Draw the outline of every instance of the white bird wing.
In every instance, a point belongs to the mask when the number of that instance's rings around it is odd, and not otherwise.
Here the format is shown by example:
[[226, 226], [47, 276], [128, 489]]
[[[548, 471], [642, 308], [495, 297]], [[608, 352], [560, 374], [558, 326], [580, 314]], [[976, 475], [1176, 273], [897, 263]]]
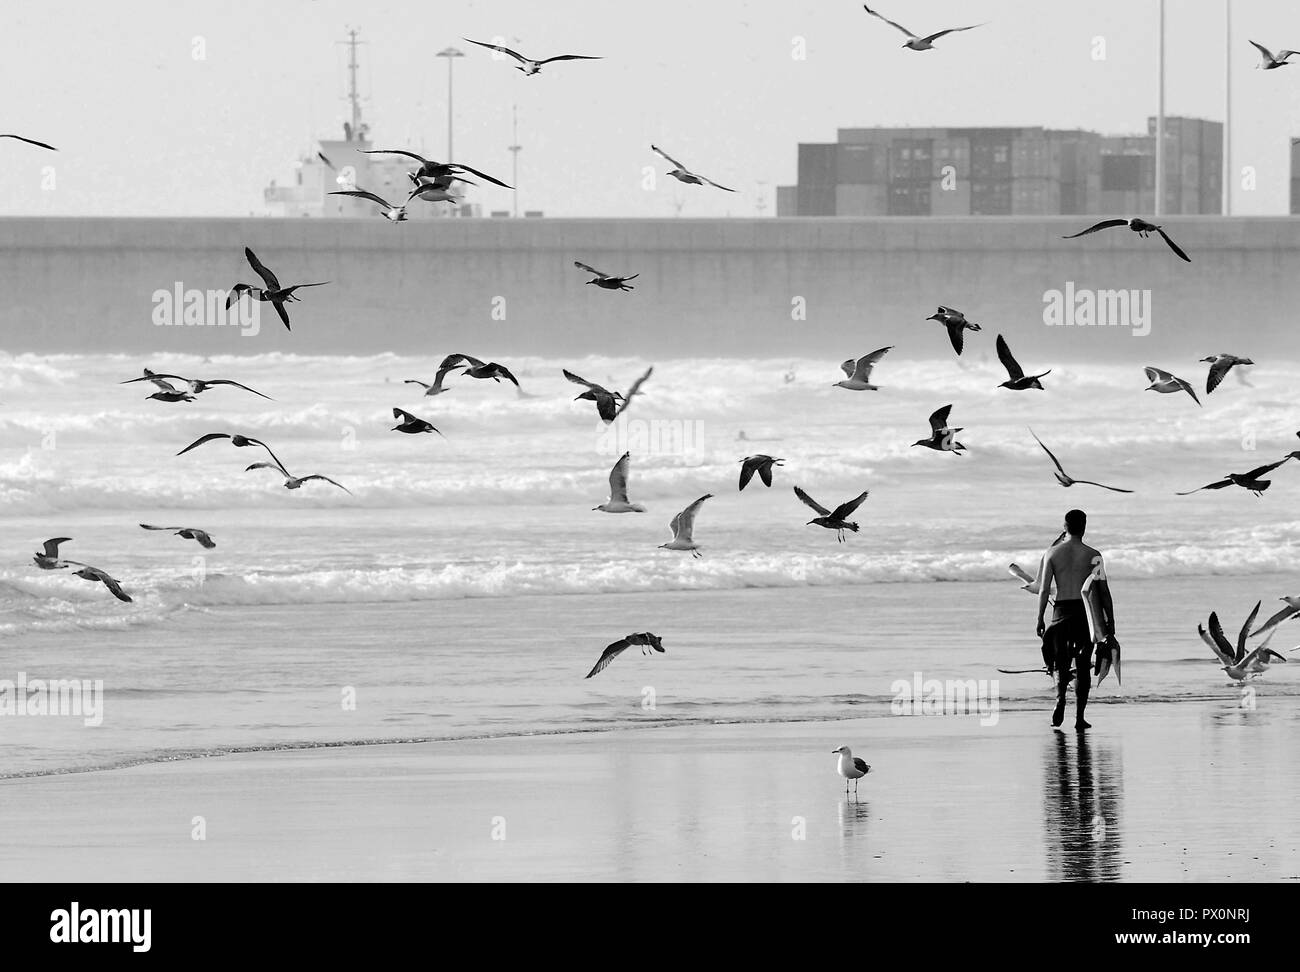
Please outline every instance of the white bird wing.
[[627, 480], [630, 461], [630, 452], [625, 452], [612, 468], [609, 476], [610, 496], [610, 502], [628, 503]]
[[1289, 602], [1287, 607], [1279, 611], [1265, 622], [1249, 636], [1253, 638], [1270, 631], [1284, 621], [1293, 619], [1300, 616], [1300, 607], [1292, 606]]
[[1226, 639], [1216, 613], [1212, 612], [1209, 617], [1209, 634], [1207, 634], [1205, 627], [1198, 624], [1198, 632], [1204, 641], [1224, 665], [1235, 665], [1235, 654], [1231, 645]]
[[893, 346], [889, 346], [875, 351], [857, 360], [854, 371], [853, 377], [858, 378], [865, 382], [869, 381], [871, 372], [875, 365]]
[[1147, 366], [1144, 369], [1147, 379], [1152, 382], [1161, 381], [1176, 381], [1175, 377], [1170, 373], [1161, 369], [1151, 366]]
[[705, 494], [675, 516], [670, 526], [674, 535], [675, 540], [679, 539], [688, 542], [693, 541], [693, 528], [696, 515], [703, 502], [712, 496], [712, 494]]
[[1036, 595], [1039, 591], [1038, 578], [1031, 575], [1016, 563], [1013, 562], [1007, 566], [1010, 573], [1026, 583], [1024, 589]]
[[1252, 46], [1256, 47], [1267, 61], [1274, 61], [1275, 59], [1272, 53], [1262, 45], [1252, 40], [1248, 41]]
[[574, 261], [574, 265], [578, 268], [593, 274], [599, 278], [604, 279], [608, 279], [610, 275], [607, 274], [579, 261]]
[[899, 24], [884, 17], [864, 4], [863, 9], [869, 14], [896, 28], [910, 38], [917, 39], [919, 35], [916, 35], [909, 30], [903, 27]]
[[679, 169], [684, 171], [688, 171], [684, 165], [667, 154], [652, 143], [651, 150], [666, 160]]

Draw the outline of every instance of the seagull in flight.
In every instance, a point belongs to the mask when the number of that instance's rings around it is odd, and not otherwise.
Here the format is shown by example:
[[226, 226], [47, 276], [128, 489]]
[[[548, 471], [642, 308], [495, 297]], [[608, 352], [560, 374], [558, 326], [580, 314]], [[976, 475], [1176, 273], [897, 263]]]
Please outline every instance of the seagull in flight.
[[743, 491], [756, 472], [765, 486], [770, 488], [772, 484], [772, 472], [773, 466], [784, 464], [784, 460], [761, 454], [747, 457], [741, 460], [742, 467], [739, 477], [739, 491]]
[[1101, 221], [1078, 233], [1061, 238], [1066, 239], [1073, 239], [1105, 229], [1125, 226], [1137, 233], [1143, 238], [1147, 237], [1153, 232], [1158, 233], [1176, 255], [1183, 260], [1190, 263], [1190, 259], [1186, 254], [1165, 232], [1161, 227], [1140, 218], [1114, 218]]
[[856, 797], [858, 781], [870, 772], [871, 766], [860, 758], [854, 757], [850, 748], [846, 746], [841, 746], [831, 753], [838, 754], [837, 771], [846, 780], [846, 795], [848, 791], [848, 781], [852, 780], [854, 784], [854, 792]]
[[609, 499], [592, 510], [610, 513], [646, 512], [642, 505], [629, 503], [627, 481], [630, 459], [630, 452], [625, 452], [611, 469], [609, 476]]
[[1223, 664], [1223, 670], [1233, 679], [1239, 682], [1262, 675], [1272, 661], [1286, 663], [1287, 658], [1268, 647], [1272, 635], [1262, 644], [1247, 654], [1245, 646], [1249, 629], [1259, 611], [1262, 602], [1258, 602], [1242, 627], [1235, 647], [1227, 640], [1216, 613], [1212, 612], [1209, 617], [1209, 633], [1203, 625], [1198, 625], [1198, 634]]
[[402, 422], [390, 430], [409, 434], [428, 433], [436, 433], [445, 438], [441, 432], [430, 423], [411, 414], [399, 408], [393, 408], [393, 418], [398, 419]]
[[265, 443], [257, 439], [238, 434], [216, 433], [210, 433], [202, 436], [176, 454], [178, 456], [208, 442], [228, 438], [233, 446], [242, 448], [255, 446], [263, 448], [278, 465], [279, 460]]
[[89, 581], [103, 583], [108, 590], [119, 600], [125, 602], [132, 602], [133, 598], [122, 589], [120, 582], [99, 568], [88, 565], [81, 565], [82, 569], [72, 572], [77, 576]]
[[352, 495], [350, 490], [328, 477], [319, 474], [315, 474], [302, 477], [296, 477], [289, 473], [285, 467], [277, 460], [272, 463], [263, 462], [253, 463], [246, 467], [245, 472], [264, 468], [276, 470], [284, 476], [285, 480], [284, 485], [286, 489], [298, 489], [306, 482], [314, 480], [322, 480], [335, 486]]
[[184, 527], [169, 527], [158, 526], [141, 523], [139, 527], [151, 531], [166, 531], [183, 538], [194, 540], [207, 549], [215, 548], [216, 544], [207, 532], [201, 529]]
[[1058, 459], [1054, 455], [1030, 429], [1031, 435], [1051, 460], [1055, 467], [1054, 476], [1063, 487], [1068, 487], [1078, 484], [1094, 485], [1107, 490], [1124, 493], [1133, 493], [1133, 490], [1114, 487], [1092, 481], [1080, 480], [1075, 479], [1066, 474]]
[[[1031, 575], [1018, 564], [1014, 562], [1008, 565], [1009, 572], [1022, 581], [1021, 589], [1035, 595], [1040, 592], [1040, 580], [1043, 562], [1046, 557], [1046, 552], [1040, 559], [1039, 575]], [[1067, 537], [1064, 531], [1050, 544], [1049, 549], [1061, 543]]]
[[55, 147], [46, 143], [15, 134], [0, 134], [0, 138], [10, 138], [45, 149], [52, 151], [58, 151]]
[[1248, 636], [1254, 638], [1271, 630], [1281, 623], [1300, 617], [1300, 597], [1281, 597], [1287, 606], [1271, 617]]
[[450, 390], [443, 385], [444, 381], [448, 374], [454, 371], [470, 367], [466, 364], [460, 363], [465, 359], [463, 355], [453, 354], [444, 359], [437, 370], [433, 384], [428, 384], [417, 380], [407, 379], [404, 383], [418, 385], [425, 389], [424, 397], [430, 397], [438, 395]]
[[451, 175], [444, 175], [431, 178], [420, 177], [413, 173], [407, 173], [414, 187], [408, 196], [408, 203], [417, 198], [430, 203], [447, 202], [458, 205], [462, 202], [464, 197], [453, 189], [452, 183], [459, 182], [469, 185], [478, 185], [472, 181]]
[[406, 206], [394, 206], [381, 197], [371, 192], [359, 189], [349, 190], [331, 191], [329, 195], [341, 195], [365, 199], [375, 203], [380, 206], [382, 210], [381, 215], [390, 221], [398, 222], [407, 220]]
[[892, 350], [892, 345], [877, 350], [856, 360], [848, 359], [841, 363], [841, 367], [848, 379], [833, 383], [833, 387], [840, 387], [850, 390], [859, 391], [866, 390], [877, 391], [878, 387], [870, 383], [870, 376], [873, 368], [885, 354]]
[[301, 288], [325, 285], [330, 281], [301, 284], [283, 288], [274, 273], [264, 266], [250, 248], [245, 247], [245, 255], [251, 267], [263, 280], [266, 288], [257, 288], [241, 282], [236, 284], [228, 294], [225, 306], [227, 310], [245, 293], [259, 301], [268, 302], [272, 304], [287, 330], [291, 330], [289, 318], [284, 307], [285, 303], [300, 300], [294, 292]]
[[957, 310], [940, 305], [936, 313], [926, 319], [935, 320], [943, 324], [946, 328], [952, 345], [957, 354], [961, 354], [963, 350], [965, 330], [980, 331], [981, 325], [968, 321], [963, 313]]
[[1176, 495], [1185, 496], [1201, 490], [1215, 490], [1234, 485], [1244, 488], [1251, 492], [1258, 498], [1271, 485], [1271, 481], [1259, 478], [1284, 464], [1292, 456], [1287, 456], [1281, 460], [1270, 464], [1258, 467], [1242, 474], [1229, 473], [1222, 480], [1185, 492], [1176, 493]]
[[440, 374], [455, 367], [463, 362], [467, 366], [464, 375], [470, 377], [481, 379], [490, 379], [499, 383], [501, 378], [505, 378], [519, 388], [519, 383], [513, 374], [505, 366], [495, 362], [485, 362], [466, 354], [454, 353], [446, 357], [438, 369]]
[[708, 499], [714, 494], [705, 494], [676, 515], [671, 522], [670, 527], [674, 538], [668, 543], [659, 545], [659, 549], [666, 549], [678, 551], [689, 551], [694, 559], [702, 556], [693, 538], [693, 528], [696, 516], [701, 506]]
[[1289, 57], [1300, 53], [1292, 50], [1280, 50], [1276, 56], [1262, 45], [1250, 39], [1249, 43], [1259, 51], [1263, 59], [1256, 69], [1271, 70], [1289, 65]]
[[37, 551], [33, 557], [34, 563], [42, 569], [47, 570], [60, 569], [67, 566], [69, 562], [60, 560], [58, 556], [58, 548], [61, 543], [71, 542], [72, 538], [60, 537], [46, 540], [41, 551]]
[[554, 56], [538, 61], [532, 60], [507, 47], [477, 41], [467, 38], [462, 39], [466, 41], [507, 55], [521, 62], [521, 66], [515, 66], [516, 70], [523, 72], [527, 76], [532, 76], [540, 73], [542, 67], [546, 64], [558, 61], [593, 59], [603, 59], [597, 56], [567, 55]]
[[933, 49], [933, 41], [948, 34], [973, 29], [984, 24], [945, 29], [924, 37], [920, 37], [901, 25], [884, 17], [864, 4], [863, 9], [869, 14], [896, 28], [910, 39], [901, 46], [916, 51], [924, 51]]
[[669, 156], [656, 146], [652, 144], [650, 149], [674, 166], [675, 168], [666, 174], [685, 184], [700, 185], [708, 185], [729, 192], [735, 192], [735, 190], [716, 183], [685, 168], [681, 163]]
[[[145, 368], [145, 374], [141, 377], [127, 380], [119, 383], [126, 384], [147, 381], [154, 383], [164, 393], [188, 394], [189, 398], [180, 400], [189, 400], [213, 387], [223, 385], [236, 387], [268, 400], [274, 400], [268, 396], [236, 381], [223, 379], [193, 379], [173, 374], [156, 373]], [[182, 392], [169, 382], [178, 381], [188, 386], [188, 393]], [[158, 393], [150, 396], [150, 398], [159, 398]]]
[[840, 505], [832, 512], [817, 502], [798, 486], [793, 487], [796, 496], [805, 504], [821, 515], [809, 521], [805, 525], [817, 525], [837, 531], [837, 542], [844, 542], [843, 530], [848, 530], [855, 533], [859, 531], [859, 524], [847, 520], [868, 496], [868, 491], [863, 491], [859, 496]]
[[1170, 394], [1185, 391], [1200, 406], [1199, 399], [1188, 382], [1164, 370], [1152, 366], [1148, 366], [1144, 369], [1147, 379], [1153, 383], [1146, 390], [1151, 390], [1166, 394]]
[[575, 267], [595, 275], [595, 279], [589, 280], [586, 284], [593, 284], [602, 289], [628, 291], [635, 290], [626, 282], [638, 278], [639, 273], [628, 276], [615, 276], [609, 275], [579, 261], [574, 261]]
[[403, 150], [364, 150], [363, 154], [394, 154], [404, 156], [420, 163], [420, 168], [413, 174], [418, 177], [436, 180], [440, 177], [457, 176], [463, 172], [467, 172], [503, 188], [512, 189], [514, 188], [499, 180], [469, 166], [455, 163], [442, 163], [426, 159], [418, 154]]
[[930, 415], [929, 422], [932, 431], [929, 438], [916, 441], [911, 445], [924, 447], [937, 451], [946, 451], [959, 455], [967, 448], [961, 443], [955, 441], [955, 435], [964, 429], [948, 427], [948, 419], [953, 406], [949, 404], [938, 409]]
[[661, 637], [649, 632], [631, 634], [607, 646], [592, 669], [585, 677], [590, 678], [602, 671], [627, 648], [633, 646], [638, 646], [642, 648], [642, 654], [650, 654], [654, 651], [665, 653]]
[[570, 382], [587, 387], [585, 391], [573, 400], [586, 400], [595, 402], [598, 415], [605, 424], [611, 424], [618, 413], [618, 406], [623, 399], [622, 392], [611, 392], [599, 384], [590, 382], [571, 372], [566, 369], [561, 369], [564, 375]]
[[1051, 373], [1051, 369], [1037, 375], [1027, 376], [1018, 362], [1012, 354], [1003, 336], [999, 334], [996, 340], [996, 349], [1000, 361], [1008, 373], [1008, 380], [998, 385], [1012, 390], [1024, 390], [1033, 389], [1044, 390], [1039, 379]]
[[1235, 366], [1254, 366], [1253, 360], [1224, 353], [1198, 359], [1203, 363], [1209, 363], [1210, 367], [1207, 377], [1206, 391], [1207, 395], [1216, 389], [1230, 370]]

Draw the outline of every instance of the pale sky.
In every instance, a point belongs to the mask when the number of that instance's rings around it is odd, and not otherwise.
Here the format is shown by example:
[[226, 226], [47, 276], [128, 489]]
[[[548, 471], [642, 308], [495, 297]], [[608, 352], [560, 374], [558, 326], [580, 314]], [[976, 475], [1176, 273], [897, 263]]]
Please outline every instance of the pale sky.
[[[919, 33], [986, 21], [985, 27], [941, 39], [935, 52], [902, 50], [903, 36], [847, 0], [660, 0], [651, 4], [613, 4], [603, 0], [461, 2], [417, 0], [131, 0], [126, 4], [57, 0], [6, 0], [3, 57], [7, 90], [0, 129], [53, 143], [59, 154], [0, 140], [0, 215], [240, 216], [265, 212], [261, 192], [270, 180], [290, 181], [293, 162], [322, 136], [337, 137], [347, 113], [344, 38], [347, 26], [361, 30], [361, 86], [376, 147], [408, 147], [440, 160], [446, 153], [447, 63], [433, 55], [451, 43], [467, 53], [455, 62], [456, 158], [510, 182], [511, 106], [519, 106], [519, 206], [559, 217], [637, 217], [690, 216], [754, 216], [761, 196], [774, 214], [774, 187], [796, 179], [796, 143], [834, 141], [838, 127], [1031, 125], [1141, 133], [1156, 107], [1156, 0], [1097, 0], [1085, 5], [1029, 0], [880, 0], [873, 8]], [[1288, 209], [1290, 135], [1300, 135], [1300, 65], [1263, 73], [1247, 37], [1274, 49], [1300, 46], [1300, 5], [1290, 0], [1233, 0], [1233, 167], [1254, 166], [1258, 188], [1234, 191], [1235, 214], [1280, 214]], [[1223, 119], [1224, 0], [1168, 0], [1166, 112]], [[460, 37], [502, 42], [538, 59], [560, 53], [603, 55], [604, 61], [554, 63], [530, 79]], [[661, 177], [667, 167], [648, 150], [651, 142], [738, 194], [677, 184]], [[470, 197], [487, 209], [510, 209], [511, 193], [495, 189]], [[661, 173], [655, 190], [642, 187], [647, 165]], [[1104, 39], [1106, 60], [1093, 60], [1094, 37]], [[792, 57], [798, 38], [806, 41], [806, 59]], [[191, 56], [200, 37], [206, 59]]]

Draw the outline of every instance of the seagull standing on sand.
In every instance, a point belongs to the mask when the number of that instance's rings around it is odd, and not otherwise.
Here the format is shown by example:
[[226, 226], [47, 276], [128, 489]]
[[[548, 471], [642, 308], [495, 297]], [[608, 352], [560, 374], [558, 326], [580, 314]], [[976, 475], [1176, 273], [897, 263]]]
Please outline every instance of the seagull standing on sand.
[[1191, 262], [1187, 255], [1165, 232], [1162, 227], [1137, 217], [1131, 218], [1114, 218], [1101, 221], [1078, 233], [1061, 237], [1065, 239], [1073, 239], [1109, 228], [1126, 227], [1140, 235], [1144, 239], [1154, 232], [1158, 234], [1178, 257], [1187, 262]]
[[364, 190], [357, 189], [351, 190], [331, 191], [329, 195], [341, 195], [365, 199], [375, 203], [380, 206], [382, 210], [381, 215], [390, 221], [398, 222], [407, 220], [406, 206], [394, 206], [378, 195]]
[[793, 486], [794, 492], [801, 501], [820, 515], [804, 525], [816, 525], [837, 531], [837, 542], [844, 542], [843, 531], [848, 530], [855, 533], [859, 531], [859, 524], [847, 520], [868, 496], [868, 491], [863, 491], [859, 496], [840, 505], [832, 512], [818, 503], [799, 487]]
[[858, 781], [870, 772], [871, 767], [860, 758], [854, 757], [850, 748], [846, 746], [842, 746], [831, 752], [839, 755], [837, 771], [846, 781], [846, 795], [848, 791], [848, 781], [852, 780], [854, 784], [854, 794], [857, 795]]
[[607, 646], [592, 669], [584, 678], [590, 678], [602, 671], [619, 655], [630, 646], [641, 646], [643, 655], [650, 654], [654, 651], [665, 653], [661, 637], [649, 632], [631, 634]]
[[246, 258], [253, 269], [263, 280], [265, 288], [256, 288], [244, 283], [237, 283], [228, 294], [225, 305], [227, 310], [245, 293], [258, 301], [270, 302], [281, 319], [287, 331], [291, 331], [290, 320], [283, 304], [301, 299], [295, 296], [296, 289], [325, 285], [330, 281], [301, 284], [287, 287], [282, 287], [274, 273], [264, 266], [250, 248], [245, 247]]
[[1008, 374], [1008, 380], [998, 385], [1012, 390], [1024, 390], [1033, 389], [1044, 390], [1039, 379], [1051, 373], [1051, 369], [1037, 375], [1027, 376], [1022, 368], [1011, 352], [1003, 336], [999, 334], [996, 340], [996, 348], [999, 359]]
[[840, 387], [850, 390], [859, 391], [866, 390], [877, 391], [879, 387], [870, 383], [870, 376], [873, 368], [885, 354], [892, 350], [892, 345], [877, 350], [856, 360], [848, 359], [841, 363], [841, 368], [847, 376], [847, 380], [833, 383], [833, 387]]
[[742, 467], [739, 477], [739, 491], [743, 491], [754, 475], [756, 471], [764, 485], [770, 488], [772, 484], [772, 469], [774, 465], [783, 465], [785, 460], [761, 454], [747, 457], [741, 460]]
[[1264, 480], [1260, 477], [1283, 465], [1292, 456], [1288, 456], [1278, 462], [1258, 467], [1242, 474], [1229, 473], [1225, 478], [1190, 491], [1177, 493], [1175, 495], [1185, 496], [1201, 490], [1215, 490], [1234, 485], [1244, 488], [1251, 492], [1258, 498], [1271, 484], [1271, 480]]
[[559, 55], [536, 61], [525, 57], [512, 49], [498, 45], [475, 41], [468, 38], [462, 38], [467, 42], [493, 50], [512, 57], [523, 65], [514, 67], [529, 77], [538, 74], [543, 66], [549, 63], [568, 60], [603, 59], [598, 56], [567, 55]]
[[671, 522], [670, 527], [674, 538], [668, 543], [659, 545], [659, 549], [667, 549], [677, 551], [689, 551], [694, 559], [702, 556], [693, 538], [693, 527], [696, 516], [704, 501], [711, 498], [714, 494], [705, 494], [675, 516]]
[[140, 527], [146, 530], [171, 532], [176, 536], [196, 541], [203, 547], [209, 549], [215, 548], [216, 544], [207, 532], [198, 528], [156, 526], [140, 523]]
[[945, 29], [924, 37], [920, 37], [899, 24], [884, 17], [864, 4], [863, 9], [869, 14], [896, 28], [910, 38], [901, 46], [916, 51], [924, 51], [933, 49], [933, 41], [950, 33], [969, 30], [984, 25], [980, 24], [963, 27]]
[[684, 184], [701, 185], [708, 185], [726, 191], [735, 193], [735, 190], [718, 184], [707, 178], [692, 172], [656, 146], [652, 144], [650, 149], [675, 167], [666, 174]]
[[1060, 463], [1054, 455], [1030, 429], [1031, 435], [1051, 460], [1055, 467], [1054, 476], [1063, 487], [1070, 487], [1076, 484], [1094, 485], [1107, 490], [1124, 493], [1133, 493], [1133, 490], [1112, 487], [1092, 481], [1080, 480], [1075, 479], [1066, 474]]
[[980, 331], [981, 325], [968, 321], [963, 313], [957, 310], [940, 305], [936, 313], [925, 320], [936, 320], [946, 327], [952, 345], [958, 356], [963, 352], [965, 330]]
[[589, 285], [593, 284], [601, 289], [627, 291], [631, 291], [635, 289], [626, 282], [638, 278], [640, 273], [624, 276], [613, 276], [607, 274], [579, 261], [575, 261], [574, 266], [589, 273], [594, 274], [595, 278], [586, 282]]
[[955, 435], [964, 429], [958, 428], [949, 428], [947, 424], [952, 407], [950, 403], [938, 409], [928, 417], [932, 432], [929, 438], [916, 441], [911, 445], [924, 447], [937, 451], [945, 451], [960, 455], [967, 448], [962, 444], [955, 441]]
[[1209, 617], [1209, 634], [1204, 626], [1198, 625], [1198, 634], [1223, 664], [1223, 670], [1233, 679], [1239, 682], [1262, 675], [1272, 661], [1287, 663], [1287, 658], [1267, 646], [1273, 635], [1262, 644], [1247, 654], [1245, 647], [1249, 629], [1258, 613], [1262, 602], [1258, 602], [1242, 627], [1235, 647], [1227, 640], [1216, 613], [1212, 612]]
[[1200, 406], [1199, 400], [1191, 386], [1188, 382], [1175, 376], [1171, 373], [1149, 365], [1144, 369], [1147, 379], [1153, 383], [1146, 390], [1151, 390], [1166, 394], [1173, 394], [1184, 390]]
[[399, 408], [393, 408], [393, 417], [400, 420], [401, 423], [390, 430], [409, 434], [428, 433], [436, 433], [442, 436], [441, 432], [430, 423], [411, 414]]
[[592, 510], [609, 513], [645, 512], [645, 508], [638, 504], [629, 503], [627, 481], [630, 459], [630, 452], [625, 452], [612, 468], [609, 477], [609, 499]]
[[1276, 56], [1262, 45], [1250, 39], [1249, 43], [1257, 49], [1262, 55], [1262, 61], [1255, 69], [1271, 70], [1289, 65], [1289, 57], [1300, 52], [1289, 50], [1280, 50]]
[[1206, 391], [1207, 395], [1216, 389], [1230, 370], [1235, 366], [1254, 366], [1253, 360], [1224, 353], [1199, 359], [1203, 363], [1209, 363], [1210, 367], [1207, 377]]

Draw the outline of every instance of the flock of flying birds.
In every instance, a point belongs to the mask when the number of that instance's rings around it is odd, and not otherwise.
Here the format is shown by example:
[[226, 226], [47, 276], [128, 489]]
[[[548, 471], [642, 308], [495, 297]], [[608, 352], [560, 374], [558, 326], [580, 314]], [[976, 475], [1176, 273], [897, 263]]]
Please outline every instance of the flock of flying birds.
[[[460, 204], [455, 184], [476, 185], [467, 175], [510, 190], [505, 182], [466, 164], [434, 161], [407, 150], [370, 150], [368, 154], [397, 154], [419, 163], [408, 175], [412, 187], [405, 203], [397, 206], [360, 186], [331, 193], [366, 199], [380, 207], [380, 215], [394, 223], [407, 221], [407, 207], [415, 200]], [[1287, 660], [1264, 644], [1247, 654], [1246, 639], [1273, 633], [1281, 622], [1300, 617], [1300, 598], [1284, 598], [1288, 606], [1254, 632], [1249, 631], [1261, 605], [1250, 614], [1234, 647], [1227, 641], [1216, 614], [1198, 631], [1234, 679], [1260, 675], [1271, 660]], [[292, 328], [285, 305], [299, 300], [296, 290], [327, 285], [328, 281], [286, 285], [246, 246], [245, 257], [263, 286], [238, 282], [228, 294], [227, 308], [244, 297], [271, 304], [287, 330]], [[199, 379], [147, 370], [123, 383], [149, 382], [157, 389], [147, 398], [169, 403], [190, 402], [216, 386], [231, 386], [270, 400], [269, 396], [231, 379]], [[431, 384], [408, 378], [430, 397], [446, 392], [445, 380], [458, 371], [463, 377], [512, 382], [520, 393], [519, 382], [505, 365], [454, 352], [442, 361]], [[319, 473], [295, 477], [262, 440], [235, 433], [213, 432], [202, 436], [176, 454], [181, 455], [208, 443], [225, 439], [234, 447], [262, 449], [270, 460], [251, 463], [244, 471], [271, 469], [283, 477], [285, 489], [299, 489], [307, 482], [322, 481], [350, 493], [341, 483]], [[806, 523], [835, 531], [838, 542], [860, 529], [850, 518], [869, 495], [867, 490], [831, 509], [794, 484], [795, 496], [818, 515]], [[601, 420], [608, 424], [620, 416], [652, 373], [651, 367], [626, 392], [611, 391], [564, 369], [566, 379], [587, 389], [575, 399], [592, 401]], [[48, 539], [33, 560], [40, 569], [79, 568], [74, 575], [103, 585], [120, 600], [131, 601], [119, 582], [99, 567], [58, 557], [58, 547], [71, 538]], [[1138, 217], [1105, 219], [1064, 239], [1073, 239], [1124, 226], [1144, 239], [1156, 233], [1179, 259], [1191, 263], [1190, 257], [1161, 226]], [[1264, 476], [1300, 455], [1300, 450], [1244, 473], [1228, 473], [1221, 479], [1179, 495], [1237, 485], [1258, 497], [1271, 485]], [[952, 404], [937, 408], [929, 417], [930, 434], [912, 445], [957, 455], [967, 451], [949, 422]], [[609, 499], [593, 509], [608, 513], [640, 513], [645, 509], [628, 498], [629, 453], [624, 453], [609, 472]], [[1052, 369], [1028, 375], [1000, 333], [996, 339], [996, 353], [1008, 376], [999, 386], [1013, 391], [1044, 390], [1042, 380]], [[872, 381], [873, 370], [891, 349], [890, 345], [840, 365], [846, 377], [834, 386], [855, 392], [880, 390]], [[697, 498], [671, 520], [672, 539], [660, 548], [702, 556], [693, 535], [697, 513], [712, 493]], [[665, 651], [658, 635], [641, 631], [609, 644], [587, 676], [592, 678], [628, 647], [639, 646], [644, 653]], [[963, 353], [966, 333], [982, 329], [954, 307], [941, 306], [928, 318], [944, 325], [955, 353]], [[601, 59], [586, 55], [562, 54], [535, 61], [505, 46], [464, 39], [519, 62], [514, 68], [531, 77], [553, 62]], [[902, 47], [918, 52], [932, 50], [937, 39], [984, 25], [978, 24], [918, 35], [863, 4], [863, 10], [908, 36]], [[1145, 367], [1149, 390], [1165, 394], [1185, 393], [1201, 405], [1191, 383], [1164, 369]], [[739, 487], [743, 491], [756, 473], [765, 486], [772, 487], [773, 469], [785, 461], [767, 454], [742, 458]], [[630, 292], [639, 273], [609, 274], [576, 260], [575, 267], [592, 275], [586, 283], [609, 291]], [[1210, 365], [1205, 394], [1213, 393], [1231, 368], [1255, 364], [1250, 358], [1223, 353], [1199, 359]], [[735, 191], [691, 170], [653, 143], [649, 148], [674, 167], [665, 174], [685, 184]], [[1061, 486], [1090, 485], [1117, 492], [1133, 491], [1067, 475], [1060, 461], [1030, 429], [1030, 433], [1049, 458]], [[428, 421], [396, 407], [394, 433], [442, 433]], [[170, 532], [212, 549], [216, 544], [205, 531], [192, 527], [163, 527], [140, 523], [145, 530]], [[847, 781], [859, 779], [871, 768], [841, 746], [839, 772]], [[1287, 66], [1297, 51], [1281, 50], [1276, 54], [1251, 40], [1262, 56], [1259, 67], [1268, 70]], [[55, 152], [54, 146], [13, 133], [0, 135]], [[1013, 572], [1032, 582], [1030, 576], [1012, 564]]]

